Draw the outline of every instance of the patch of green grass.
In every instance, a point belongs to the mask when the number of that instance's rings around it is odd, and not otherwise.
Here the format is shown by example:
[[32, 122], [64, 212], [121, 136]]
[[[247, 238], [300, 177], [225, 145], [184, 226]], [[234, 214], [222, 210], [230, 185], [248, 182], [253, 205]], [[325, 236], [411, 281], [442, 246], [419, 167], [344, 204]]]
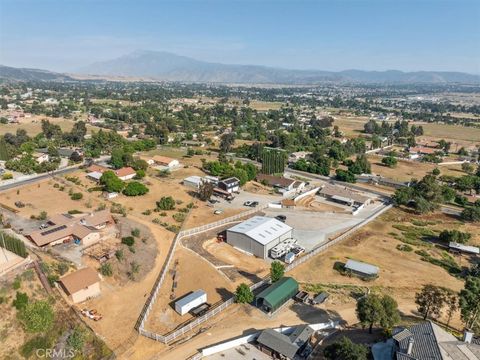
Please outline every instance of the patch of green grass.
[[432, 246], [424, 241], [430, 239], [428, 238], [436, 237], [437, 231], [427, 228], [422, 227], [412, 226], [401, 224], [395, 224], [391, 226], [396, 229], [401, 231], [401, 236], [397, 235], [399, 234], [391, 235], [395, 238], [405, 243], [410, 245], [423, 246]]
[[413, 250], [413, 249], [410, 245], [406, 244], [400, 244], [396, 246], [396, 249], [400, 251], [408, 252], [412, 252]]
[[443, 268], [447, 271], [453, 276], [459, 277], [462, 271], [461, 267], [460, 267], [450, 255], [444, 251], [441, 255], [443, 259], [438, 259], [433, 257], [430, 253], [425, 250], [418, 250], [414, 252], [421, 257], [421, 260], [439, 266]]

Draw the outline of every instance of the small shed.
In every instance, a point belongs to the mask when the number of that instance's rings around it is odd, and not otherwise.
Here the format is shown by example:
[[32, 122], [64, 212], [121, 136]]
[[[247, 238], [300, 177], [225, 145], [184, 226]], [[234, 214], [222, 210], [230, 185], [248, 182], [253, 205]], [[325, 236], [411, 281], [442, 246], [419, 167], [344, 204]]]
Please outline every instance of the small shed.
[[274, 283], [257, 295], [255, 300], [256, 306], [261, 308], [267, 312], [272, 312], [276, 310], [295, 295], [298, 291], [299, 286], [296, 280], [290, 277], [284, 277]]
[[187, 313], [192, 309], [197, 307], [207, 302], [207, 295], [205, 291], [201, 290], [197, 290], [185, 296], [175, 302], [175, 311], [181, 315], [185, 315]]
[[323, 292], [319, 294], [312, 299], [312, 303], [315, 304], [320, 304], [324, 302], [329, 296], [329, 294], [325, 292]]
[[200, 176], [190, 176], [184, 179], [183, 180], [183, 185], [186, 186], [196, 189], [198, 189], [200, 186], [203, 180], [202, 179]]
[[366, 263], [349, 259], [345, 265], [345, 270], [349, 271], [363, 277], [374, 277], [378, 276], [379, 268], [376, 266]]
[[479, 255], [480, 254], [480, 250], [478, 247], [465, 245], [458, 243], [454, 242], [450, 242], [449, 245], [449, 249], [452, 250], [464, 253]]

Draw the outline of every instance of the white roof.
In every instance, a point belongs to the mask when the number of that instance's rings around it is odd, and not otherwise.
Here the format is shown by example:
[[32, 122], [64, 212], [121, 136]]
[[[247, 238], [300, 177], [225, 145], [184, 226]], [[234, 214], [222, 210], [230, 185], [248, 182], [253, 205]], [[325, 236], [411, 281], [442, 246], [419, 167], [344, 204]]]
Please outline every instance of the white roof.
[[183, 181], [199, 184], [202, 182], [202, 178], [198, 176], [190, 176], [186, 178]]
[[466, 252], [477, 254], [480, 254], [480, 249], [477, 247], [473, 246], [469, 246], [454, 242], [450, 242], [448, 247]]
[[199, 298], [204, 297], [205, 297], [206, 300], [206, 292], [203, 290], [200, 289], [193, 292], [186, 296], [175, 302], [175, 305], [178, 306], [182, 307]]
[[87, 174], [87, 176], [93, 178], [97, 180], [101, 180], [100, 179], [103, 174], [103, 173], [96, 171], [92, 172], [91, 172]]
[[378, 274], [379, 268], [376, 266], [369, 264], [349, 259], [346, 264], [345, 268], [365, 274], [372, 275]]
[[263, 245], [267, 244], [288, 232], [292, 231], [292, 228], [280, 221], [273, 218], [259, 216], [255, 216], [227, 230], [234, 232], [244, 234], [248, 236]]

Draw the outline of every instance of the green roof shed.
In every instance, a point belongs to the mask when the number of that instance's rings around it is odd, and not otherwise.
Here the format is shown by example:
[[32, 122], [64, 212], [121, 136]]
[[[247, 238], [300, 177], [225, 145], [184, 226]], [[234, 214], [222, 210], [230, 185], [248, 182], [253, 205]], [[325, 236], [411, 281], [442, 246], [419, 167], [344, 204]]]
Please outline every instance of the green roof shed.
[[267, 312], [272, 312], [276, 310], [292, 297], [298, 292], [299, 286], [296, 280], [290, 277], [284, 277], [279, 280], [271, 285], [256, 296], [256, 305], [261, 308]]

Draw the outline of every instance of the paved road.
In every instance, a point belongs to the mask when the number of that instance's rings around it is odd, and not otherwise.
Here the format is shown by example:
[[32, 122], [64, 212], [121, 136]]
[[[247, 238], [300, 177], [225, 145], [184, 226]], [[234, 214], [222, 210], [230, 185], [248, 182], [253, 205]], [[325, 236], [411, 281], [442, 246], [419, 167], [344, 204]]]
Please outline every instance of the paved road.
[[[8, 184], [0, 186], [0, 191], [3, 191], [25, 185], [35, 183], [39, 181], [53, 177], [57, 175], [61, 175], [73, 172], [78, 170], [83, 164], [79, 164], [68, 168], [60, 169], [50, 172], [42, 174], [38, 174], [38, 175], [31, 178], [26, 179], [18, 181]], [[93, 163], [98, 163], [106, 161], [110, 157], [106, 156], [101, 157]]]
[[60, 175], [72, 172], [78, 170], [78, 168], [82, 165], [76, 165], [78, 166], [58, 170], [51, 172], [40, 174], [37, 176], [27, 179], [18, 181], [8, 184], [0, 186], [0, 191], [2, 191], [34, 183], [45, 179], [50, 178], [56, 175]]

